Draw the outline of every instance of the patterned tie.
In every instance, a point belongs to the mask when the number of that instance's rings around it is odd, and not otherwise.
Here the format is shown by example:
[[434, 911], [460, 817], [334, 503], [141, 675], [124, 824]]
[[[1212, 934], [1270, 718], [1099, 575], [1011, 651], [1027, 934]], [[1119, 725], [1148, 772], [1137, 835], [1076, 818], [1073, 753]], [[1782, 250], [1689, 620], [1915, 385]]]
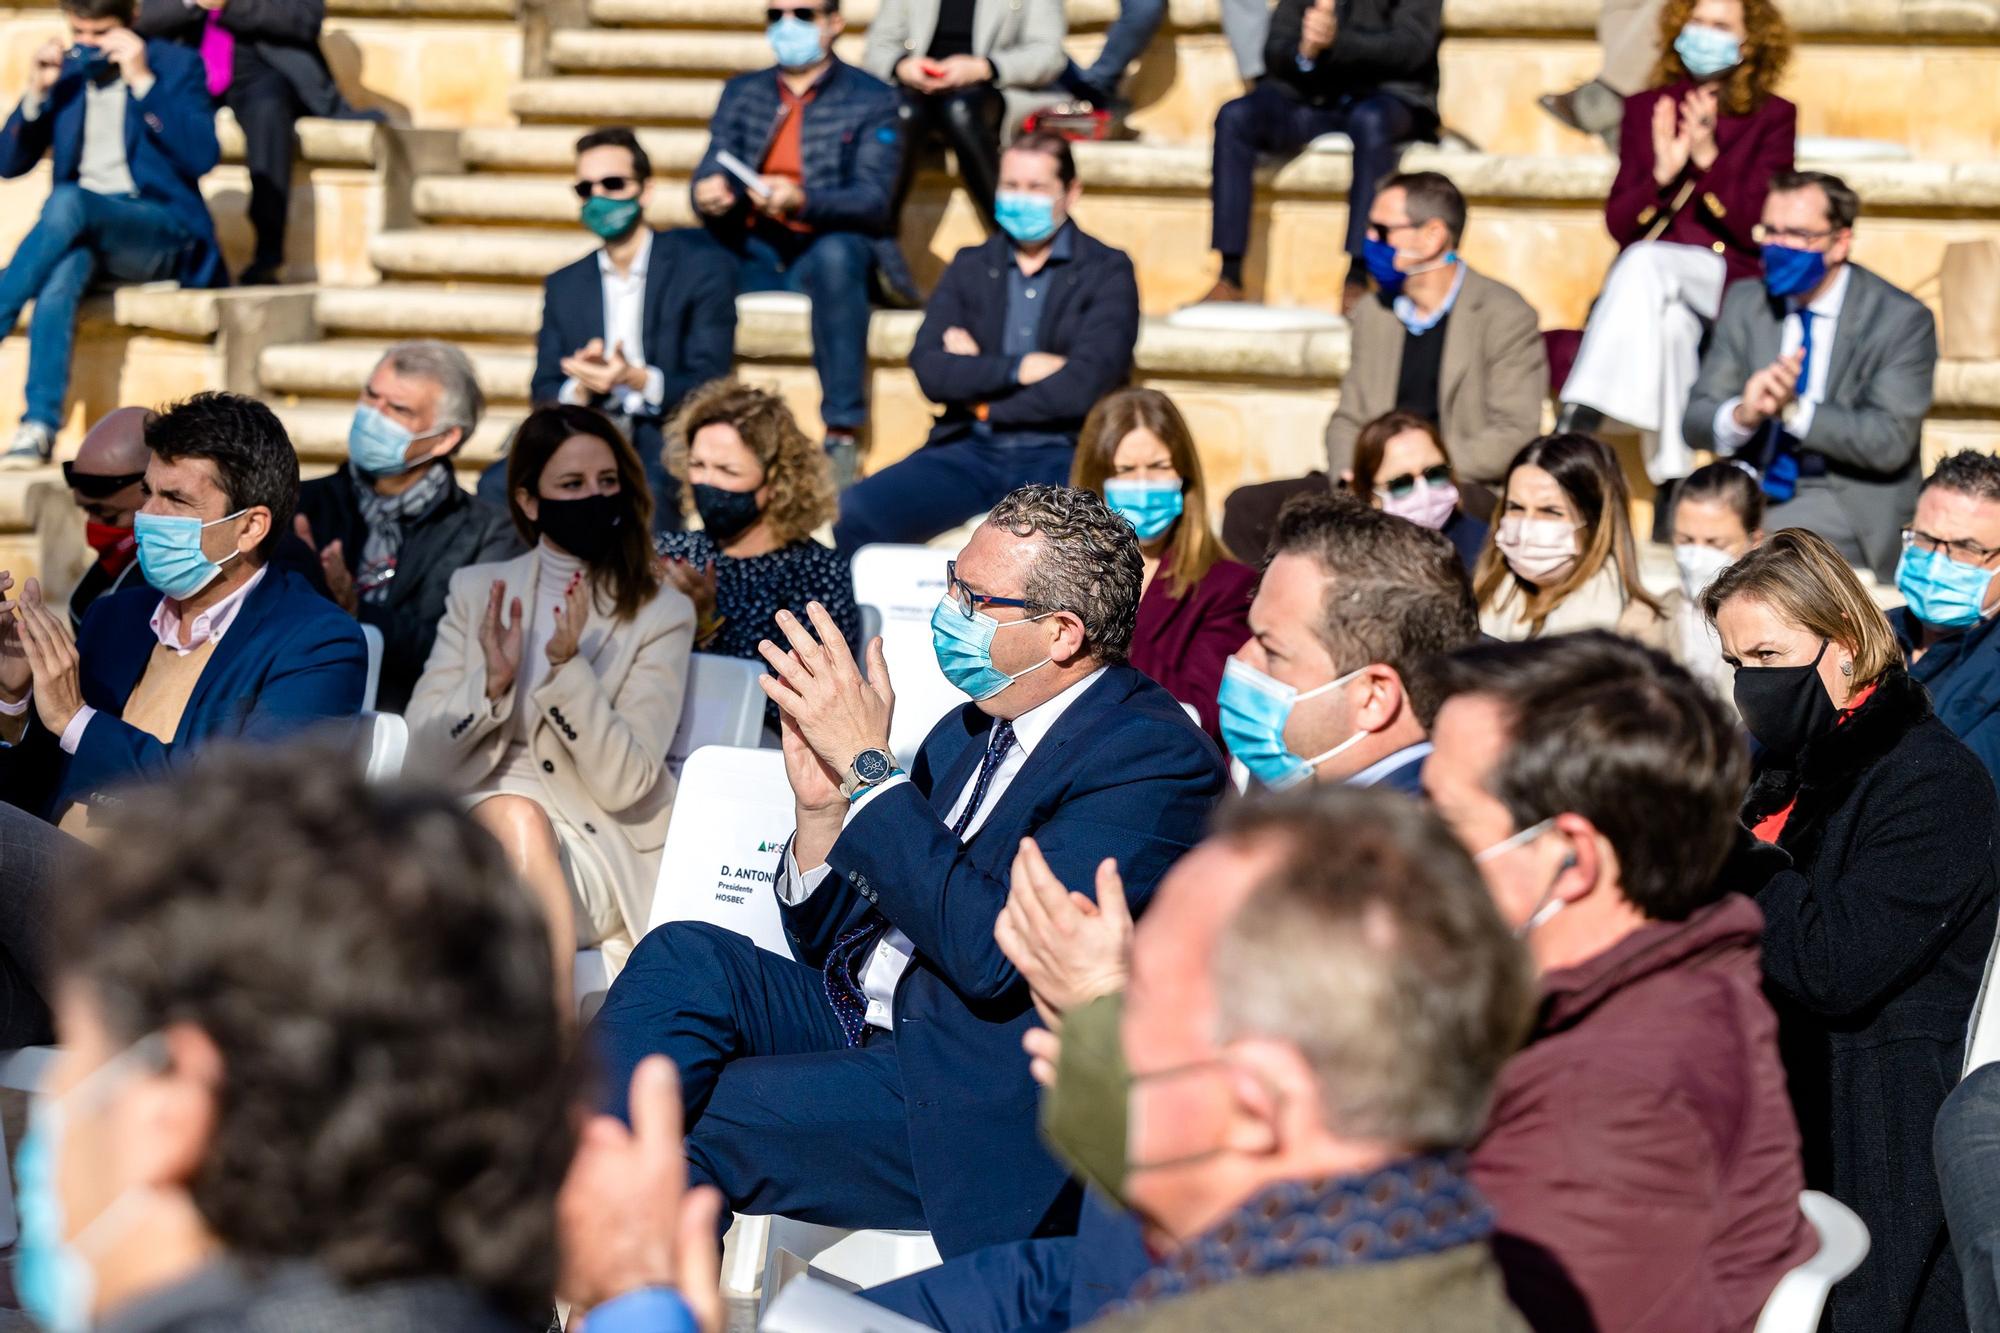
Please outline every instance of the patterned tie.
[[[866, 1029], [867, 1000], [859, 984], [856, 965], [868, 955], [882, 925], [871, 912], [868, 920], [844, 933], [829, 952], [823, 970], [823, 987], [849, 1047], [859, 1046]], [[969, 801], [953, 825], [954, 836], [963, 839], [967, 828], [988, 793], [995, 773], [1015, 742], [1011, 722], [1002, 719], [991, 730]]]
[[[1794, 498], [1801, 473], [1797, 449], [1798, 441], [1785, 428], [1781, 418], [1774, 417], [1766, 424], [1770, 433], [1768, 450], [1769, 460], [1764, 469], [1762, 487], [1768, 499], [1775, 503], [1783, 503]], [[1801, 364], [1795, 391], [1795, 398], [1803, 398], [1808, 391], [1812, 366], [1814, 313], [1802, 306], [1797, 312], [1801, 325]]]
[[233, 75], [234, 35], [220, 25], [220, 10], [212, 10], [207, 13], [201, 38], [199, 52], [206, 71], [206, 85], [212, 97], [220, 98], [230, 85]]

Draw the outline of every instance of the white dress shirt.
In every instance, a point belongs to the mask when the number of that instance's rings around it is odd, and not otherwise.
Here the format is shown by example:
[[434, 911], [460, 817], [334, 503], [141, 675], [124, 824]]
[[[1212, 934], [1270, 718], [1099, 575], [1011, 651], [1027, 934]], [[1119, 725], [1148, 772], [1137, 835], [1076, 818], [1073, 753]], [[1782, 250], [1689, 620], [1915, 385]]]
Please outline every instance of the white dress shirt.
[[[1849, 282], [1850, 269], [1844, 264], [1826, 290], [1806, 307], [1814, 315], [1813, 352], [1807, 370], [1807, 382], [1797, 389], [1795, 401], [1780, 413], [1787, 432], [1800, 441], [1806, 440], [1817, 404], [1825, 399], [1833, 354], [1837, 323]], [[1742, 401], [1740, 393], [1719, 406], [1713, 421], [1713, 433], [1719, 453], [1733, 454], [1752, 439], [1758, 429], [1740, 426], [1733, 413]], [[1781, 328], [1779, 357], [1790, 355], [1803, 345], [1802, 319], [1796, 307], [1787, 313]]]
[[[650, 230], [645, 244], [639, 248], [629, 272], [621, 275], [604, 249], [597, 251], [604, 312], [603, 354], [609, 360], [614, 348], [622, 347], [625, 360], [636, 365], [644, 360], [643, 322], [645, 291], [652, 244]], [[665, 388], [664, 371], [647, 364], [644, 392], [619, 384], [607, 394], [609, 405], [627, 417], [658, 416], [662, 410]], [[565, 379], [558, 392], [560, 402], [590, 407], [592, 394], [573, 377]]]
[[[1016, 776], [1024, 769], [1034, 749], [1049, 735], [1060, 718], [1104, 673], [1101, 667], [1055, 696], [1013, 720], [1014, 742], [993, 773], [983, 804], [973, 813], [963, 836], [967, 840], [977, 834]], [[878, 943], [859, 977], [866, 1004], [866, 1023], [885, 1030], [893, 1030], [893, 1002], [895, 990], [915, 951], [910, 937], [892, 926]], [[826, 863], [808, 872], [801, 872], [789, 847], [775, 888], [780, 901], [794, 906], [807, 900], [831, 872]], [[909, 781], [908, 775], [900, 773], [863, 794], [847, 811], [845, 828], [882, 792]], [[977, 788], [976, 766], [943, 820], [947, 828], [954, 826]]]
[[1434, 747], [1429, 741], [1422, 741], [1403, 748], [1383, 758], [1364, 770], [1347, 779], [1345, 784], [1360, 787], [1371, 787], [1377, 785], [1389, 774], [1410, 763], [1428, 758]]

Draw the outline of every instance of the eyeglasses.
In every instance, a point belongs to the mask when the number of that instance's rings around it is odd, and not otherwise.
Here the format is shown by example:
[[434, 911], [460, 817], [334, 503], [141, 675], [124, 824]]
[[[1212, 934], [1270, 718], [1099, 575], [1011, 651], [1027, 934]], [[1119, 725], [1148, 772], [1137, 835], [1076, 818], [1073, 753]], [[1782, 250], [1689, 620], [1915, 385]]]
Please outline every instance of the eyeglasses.
[[588, 200], [596, 194], [619, 194], [629, 188], [641, 183], [637, 178], [621, 176], [607, 176], [594, 180], [579, 180], [574, 183], [573, 189], [577, 197], [582, 200]]
[[1943, 539], [1913, 528], [1905, 528], [1900, 535], [1905, 550], [1913, 547], [1927, 553], [1942, 554], [1959, 563], [1982, 566], [2000, 555], [2000, 548], [1988, 547], [1968, 539]]
[[1753, 239], [1760, 245], [1768, 244], [1808, 248], [1816, 243], [1826, 241], [1836, 235], [1840, 229], [1808, 230], [1796, 228], [1778, 228], [1768, 227], [1760, 223], [1755, 225], [1752, 230]]
[[822, 15], [824, 11], [814, 7], [781, 8], [775, 7], [765, 9], [767, 25], [789, 18], [795, 18], [809, 22], [816, 22]]
[[1396, 231], [1414, 228], [1420, 224], [1407, 220], [1400, 223], [1378, 223], [1370, 221], [1367, 225], [1367, 235], [1378, 241], [1386, 242], [1390, 234]]
[[947, 561], [946, 594], [952, 598], [962, 615], [970, 618], [977, 609], [985, 607], [1007, 607], [1028, 609], [1032, 604], [1025, 599], [991, 596], [975, 593], [958, 579], [955, 560]]
[[61, 466], [66, 486], [91, 500], [108, 498], [143, 480], [145, 472], [112, 475], [81, 473], [76, 471], [74, 461], [64, 461]]
[[1415, 474], [1403, 474], [1378, 484], [1377, 489], [1392, 498], [1402, 499], [1413, 493], [1420, 481], [1427, 487], [1438, 487], [1451, 484], [1453, 480], [1453, 473], [1449, 463], [1440, 463]]

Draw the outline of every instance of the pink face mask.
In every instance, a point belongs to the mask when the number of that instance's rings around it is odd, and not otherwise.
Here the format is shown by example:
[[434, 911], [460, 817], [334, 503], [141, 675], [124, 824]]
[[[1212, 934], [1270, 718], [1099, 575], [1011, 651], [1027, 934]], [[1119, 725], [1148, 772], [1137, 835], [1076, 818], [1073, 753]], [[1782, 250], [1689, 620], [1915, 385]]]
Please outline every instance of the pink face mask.
[[1539, 585], [1567, 569], [1580, 554], [1574, 526], [1558, 520], [1533, 520], [1515, 516], [1502, 519], [1494, 542], [1517, 577]]
[[1377, 495], [1383, 511], [1429, 529], [1440, 530], [1449, 520], [1458, 507], [1460, 496], [1454, 482], [1435, 483], [1420, 482], [1400, 497], [1378, 490]]

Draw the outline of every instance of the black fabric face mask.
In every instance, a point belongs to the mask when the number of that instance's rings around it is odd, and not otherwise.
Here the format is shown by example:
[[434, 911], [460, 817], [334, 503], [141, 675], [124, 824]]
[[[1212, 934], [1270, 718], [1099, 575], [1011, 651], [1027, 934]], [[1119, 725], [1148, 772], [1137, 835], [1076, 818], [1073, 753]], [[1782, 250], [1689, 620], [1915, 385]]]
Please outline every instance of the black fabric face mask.
[[696, 483], [691, 486], [695, 508], [702, 521], [705, 533], [719, 546], [731, 541], [756, 522], [761, 512], [755, 491], [732, 491], [706, 484]]
[[1831, 730], [1839, 715], [1816, 670], [1830, 643], [1824, 639], [1818, 654], [1809, 665], [1736, 668], [1733, 697], [1747, 729], [1774, 756], [1788, 760], [1796, 758], [1809, 742]]
[[623, 524], [630, 520], [629, 508], [622, 494], [600, 495], [570, 499], [539, 498], [537, 531], [563, 550], [590, 565], [602, 564], [621, 536]]

